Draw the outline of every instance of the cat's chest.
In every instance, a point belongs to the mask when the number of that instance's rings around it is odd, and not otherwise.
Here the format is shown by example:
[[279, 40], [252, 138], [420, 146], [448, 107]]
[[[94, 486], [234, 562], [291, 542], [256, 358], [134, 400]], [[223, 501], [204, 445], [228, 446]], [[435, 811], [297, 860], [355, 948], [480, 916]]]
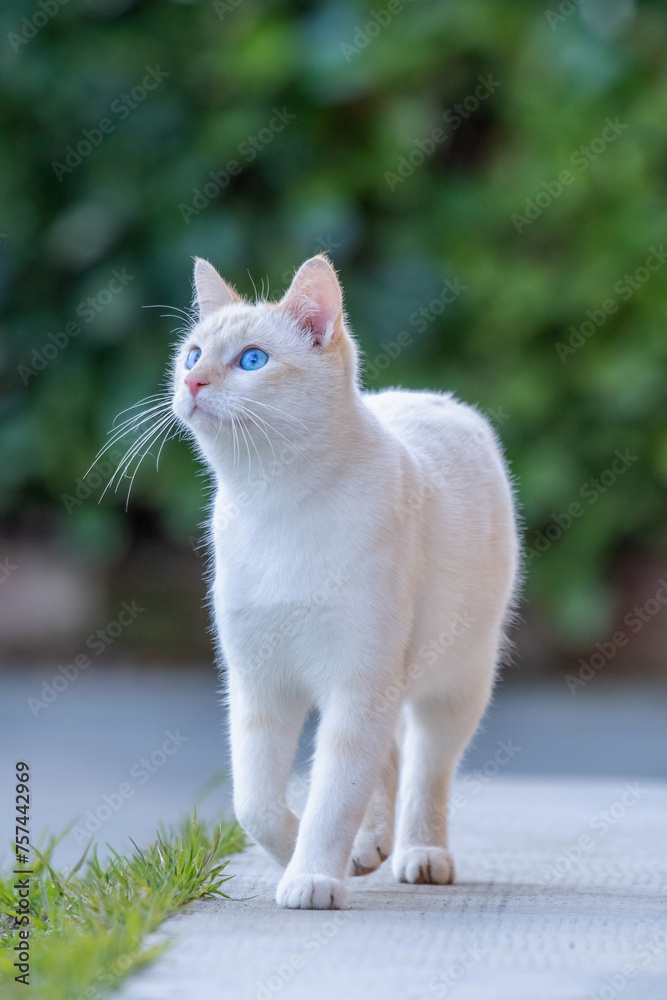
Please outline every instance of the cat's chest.
[[265, 509], [242, 510], [226, 523], [214, 516], [215, 570], [213, 593], [219, 637], [229, 663], [255, 665], [263, 679], [278, 668], [299, 673], [305, 664], [321, 663], [324, 672], [334, 650], [345, 663], [357, 662], [339, 651], [353, 645], [382, 650], [382, 662], [404, 641], [409, 627], [419, 570], [415, 540], [405, 528], [401, 535], [376, 506], [356, 503], [354, 511], [340, 513], [345, 500], [333, 489], [325, 496], [319, 495], [316, 502]]
[[354, 594], [361, 583], [351, 567], [348, 551], [320, 540], [318, 545], [316, 534], [309, 532], [302, 518], [298, 527], [285, 525], [279, 534], [265, 528], [258, 533], [247, 526], [237, 525], [237, 531], [220, 533], [216, 546], [214, 600], [220, 638], [226, 655], [236, 664], [254, 665], [261, 676], [267, 672], [272, 675], [279, 665], [302, 663], [303, 659], [318, 660], [317, 651], [326, 636], [329, 647], [336, 648], [341, 644], [341, 623], [349, 622], [353, 612]]
[[216, 597], [228, 605], [266, 607], [278, 604], [300, 604], [310, 602], [315, 592], [328, 592], [336, 582], [350, 575], [350, 564], [354, 554], [354, 542], [331, 523], [327, 524], [306, 509], [274, 514], [240, 512], [236, 518], [223, 525], [214, 518], [215, 572]]

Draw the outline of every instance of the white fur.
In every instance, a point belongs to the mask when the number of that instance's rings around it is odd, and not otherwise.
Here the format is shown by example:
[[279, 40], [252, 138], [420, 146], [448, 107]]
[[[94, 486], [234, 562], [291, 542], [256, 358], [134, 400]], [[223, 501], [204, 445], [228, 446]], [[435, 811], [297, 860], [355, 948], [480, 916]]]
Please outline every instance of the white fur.
[[[394, 874], [401, 881], [447, 883], [455, 877], [447, 842], [447, 800], [451, 776], [489, 701], [517, 575], [518, 547], [513, 499], [507, 471], [493, 431], [479, 413], [446, 394], [390, 390], [372, 395], [359, 390], [356, 346], [346, 329], [338, 280], [325, 258], [315, 258], [302, 266], [282, 303], [244, 304], [220, 278], [218, 308], [210, 264], [202, 272], [201, 319], [181, 345], [175, 360], [173, 409], [191, 430], [219, 485], [213, 512], [215, 620], [227, 670], [235, 807], [240, 824], [286, 869], [277, 889], [277, 902], [291, 908], [345, 907], [345, 875], [373, 871], [390, 852]], [[284, 794], [305, 713], [315, 705], [321, 714], [308, 799], [300, 823], [287, 807]], [[196, 370], [205, 383], [194, 400], [184, 383], [184, 360], [193, 345], [203, 350]], [[250, 345], [265, 350], [271, 359], [263, 369], [247, 372], [238, 365], [239, 355]], [[395, 797], [400, 770], [399, 817], [394, 840]]]

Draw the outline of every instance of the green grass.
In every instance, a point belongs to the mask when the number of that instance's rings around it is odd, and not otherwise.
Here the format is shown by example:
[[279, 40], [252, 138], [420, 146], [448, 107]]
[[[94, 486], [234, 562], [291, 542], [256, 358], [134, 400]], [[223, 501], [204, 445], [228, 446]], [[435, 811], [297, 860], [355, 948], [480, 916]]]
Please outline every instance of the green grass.
[[177, 831], [161, 829], [156, 841], [126, 857], [114, 853], [110, 861], [100, 863], [95, 852], [83, 868], [84, 859], [67, 875], [55, 873], [50, 862], [57, 840], [53, 837], [44, 852], [33, 851], [30, 902], [30, 988], [15, 982], [14, 946], [20, 941], [13, 921], [16, 910], [15, 876], [10, 871], [0, 877], [0, 994], [4, 1000], [27, 996], [47, 1000], [97, 1000], [115, 989], [126, 977], [159, 956], [165, 945], [146, 947], [146, 936], [177, 910], [194, 900], [214, 896], [229, 898], [220, 888], [231, 876], [225, 874], [227, 855], [243, 850], [245, 843], [242, 831], [236, 824], [218, 825], [210, 834], [196, 815]]

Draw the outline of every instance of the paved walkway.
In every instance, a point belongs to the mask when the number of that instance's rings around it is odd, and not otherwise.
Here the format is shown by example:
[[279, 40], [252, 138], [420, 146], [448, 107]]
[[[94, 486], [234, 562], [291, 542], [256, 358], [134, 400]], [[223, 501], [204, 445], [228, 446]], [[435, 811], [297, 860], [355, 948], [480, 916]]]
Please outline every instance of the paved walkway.
[[387, 867], [364, 879], [350, 879], [350, 909], [342, 912], [283, 911], [272, 900], [280, 870], [256, 848], [230, 861], [232, 901], [200, 902], [169, 922], [157, 938], [170, 937], [175, 945], [159, 963], [128, 982], [118, 1000], [287, 1000], [417, 1000], [450, 996], [460, 1000], [605, 1000], [623, 995], [624, 1000], [665, 1000], [667, 985], [667, 783], [534, 779], [498, 777], [453, 815], [453, 842], [459, 877], [454, 887], [394, 885]]
[[[463, 762], [452, 818], [452, 842], [459, 878], [453, 887], [395, 885], [386, 871], [350, 882], [350, 909], [342, 913], [282, 911], [272, 901], [280, 871], [255, 848], [230, 860], [232, 901], [201, 902], [168, 923], [157, 937], [168, 935], [175, 944], [162, 960], [124, 985], [118, 1000], [367, 1000], [424, 1000], [441, 997], [474, 1000], [667, 1000], [667, 733], [664, 688], [614, 689], [598, 677], [573, 697], [564, 684], [526, 689], [503, 686]], [[206, 798], [201, 789], [226, 763], [215, 672], [135, 670], [109, 666], [80, 674], [45, 707], [31, 710], [55, 676], [55, 667], [1, 673], [0, 758], [4, 763], [27, 757], [32, 767], [33, 832], [62, 829], [75, 818], [87, 842], [86, 817], [103, 815], [97, 834], [101, 855], [107, 842], [120, 851], [152, 838], [159, 821], [173, 823], [193, 808], [212, 819], [229, 812], [229, 785], [220, 782]], [[7, 863], [12, 830], [11, 766], [0, 768], [0, 863]], [[75, 861], [82, 850], [74, 828], [57, 850], [61, 867]], [[130, 791], [118, 806], [121, 785]]]

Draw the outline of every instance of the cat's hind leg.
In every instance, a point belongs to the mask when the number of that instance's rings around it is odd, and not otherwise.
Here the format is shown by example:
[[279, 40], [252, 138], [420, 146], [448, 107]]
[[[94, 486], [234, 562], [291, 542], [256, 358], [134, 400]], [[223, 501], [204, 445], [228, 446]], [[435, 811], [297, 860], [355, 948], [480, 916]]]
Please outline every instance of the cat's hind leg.
[[399, 757], [397, 743], [393, 741], [381, 774], [379, 783], [373, 792], [363, 820], [355, 839], [348, 869], [348, 874], [354, 876], [366, 875], [375, 870], [391, 854], [393, 847], [396, 799], [398, 780]]
[[391, 869], [399, 882], [415, 883], [449, 884], [455, 880], [454, 862], [448, 848], [448, 805], [450, 785], [458, 760], [479, 722], [489, 697], [485, 694], [484, 698], [456, 699], [451, 695], [446, 697], [423, 696], [410, 701], [405, 706], [406, 730], [402, 748], [399, 805], [399, 820]]

